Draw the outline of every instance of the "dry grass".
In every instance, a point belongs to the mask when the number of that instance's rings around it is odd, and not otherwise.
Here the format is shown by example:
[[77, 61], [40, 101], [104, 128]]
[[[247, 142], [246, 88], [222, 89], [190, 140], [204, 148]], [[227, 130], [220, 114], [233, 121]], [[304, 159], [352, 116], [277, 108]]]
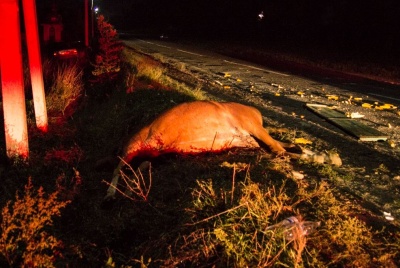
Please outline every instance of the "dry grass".
[[61, 65], [57, 65], [57, 69], [54, 74], [52, 85], [47, 93], [46, 98], [47, 106], [49, 113], [62, 114], [64, 115], [69, 106], [77, 101], [79, 97], [81, 97], [84, 89], [82, 80], [83, 72], [79, 65], [75, 64], [65, 64]]
[[193, 88], [191, 86], [176, 80], [166, 74], [166, 67], [160, 62], [148, 57], [148, 56], [139, 54], [127, 49], [123, 50], [123, 57], [128, 65], [126, 69], [125, 82], [126, 88], [130, 91], [134, 90], [134, 84], [136, 80], [143, 80], [149, 82], [155, 82], [160, 84], [167, 88], [172, 89], [192, 97], [198, 100], [202, 100], [206, 99], [205, 93], [202, 90], [200, 86]]
[[[192, 190], [192, 206], [187, 208], [186, 212], [190, 215], [191, 222], [186, 225], [191, 227], [191, 232], [182, 236], [176, 243], [174, 254], [164, 262], [165, 267], [171, 267], [184, 263], [193, 265], [216, 262], [218, 266], [241, 267], [268, 267], [276, 265], [291, 267], [342, 265], [350, 264], [351, 267], [366, 267], [372, 262], [373, 258], [370, 251], [373, 247], [372, 233], [366, 225], [350, 215], [342, 205], [333, 195], [326, 182], [316, 183], [312, 186], [306, 182], [299, 182], [290, 177], [285, 177], [280, 186], [273, 184], [265, 185], [254, 182], [250, 179], [250, 174], [246, 172], [246, 179], [237, 186], [234, 194], [235, 199], [232, 204], [228, 197], [233, 194], [227, 190], [215, 188], [212, 180], [197, 181], [197, 187]], [[295, 240], [289, 241], [285, 240], [285, 230], [266, 228], [291, 215], [310, 220], [322, 220], [323, 224], [317, 232], [306, 237], [301, 235], [295, 236]], [[331, 255], [331, 260], [324, 258]], [[295, 184], [297, 189], [292, 189]]]
[[[265, 157], [253, 167], [242, 162], [224, 162], [219, 168], [232, 170], [232, 177], [230, 183], [219, 178], [209, 179], [198, 179], [191, 191], [191, 202], [184, 208], [186, 221], [170, 231], [179, 234], [175, 241], [170, 241], [168, 247], [168, 257], [155, 260], [162, 267], [191, 266], [244, 267], [272, 267], [276, 266], [295, 267], [393, 267], [393, 260], [398, 258], [398, 239], [383, 251], [378, 238], [381, 232], [371, 228], [354, 214], [353, 207], [345, 205], [337, 197], [330, 183], [313, 179], [299, 179], [291, 175], [292, 166], [287, 159], [272, 159]], [[287, 228], [267, 228], [292, 215], [300, 219], [299, 225], [295, 225], [292, 230], [294, 239], [287, 240]], [[321, 226], [305, 237], [300, 226], [303, 221], [321, 221]], [[251, 180], [251, 172], [257, 173], [257, 166], [262, 166], [267, 161], [267, 165], [262, 167], [267, 174], [255, 181]], [[159, 251], [159, 242], [154, 242], [155, 248], [147, 248], [147, 250]], [[155, 197], [150, 192], [148, 200], [151, 205]], [[324, 173], [324, 166], [312, 167]], [[182, 173], [189, 167], [182, 166]], [[145, 258], [155, 259], [149, 254]]]

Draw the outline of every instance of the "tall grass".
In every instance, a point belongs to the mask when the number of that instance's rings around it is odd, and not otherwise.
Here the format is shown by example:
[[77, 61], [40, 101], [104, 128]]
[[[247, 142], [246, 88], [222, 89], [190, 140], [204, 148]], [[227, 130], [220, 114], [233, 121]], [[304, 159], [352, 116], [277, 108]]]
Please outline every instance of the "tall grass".
[[60, 114], [64, 115], [67, 109], [74, 103], [82, 96], [84, 88], [82, 77], [83, 77], [83, 71], [78, 64], [63, 64], [55, 66], [57, 67], [53, 75], [52, 83], [48, 92], [46, 96], [47, 107], [50, 114]]

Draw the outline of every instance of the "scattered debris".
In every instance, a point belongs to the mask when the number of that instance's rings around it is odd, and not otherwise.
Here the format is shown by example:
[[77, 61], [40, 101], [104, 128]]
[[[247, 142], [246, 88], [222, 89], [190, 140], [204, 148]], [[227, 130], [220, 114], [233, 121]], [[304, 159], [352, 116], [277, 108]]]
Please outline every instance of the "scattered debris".
[[338, 153], [334, 152], [328, 152], [316, 153], [310, 150], [306, 149], [303, 148], [303, 154], [301, 158], [301, 159], [312, 162], [322, 164], [328, 164], [339, 167], [342, 166], [342, 161]]
[[373, 108], [377, 110], [394, 110], [398, 107], [392, 104], [386, 103], [372, 102], [374, 103], [368, 102], [364, 102], [360, 105], [364, 108]]
[[368, 103], [362, 103], [362, 107], [365, 108], [371, 108], [374, 106], [372, 104]]
[[391, 140], [388, 140], [388, 142], [390, 146], [390, 147], [395, 148], [396, 146], [396, 145], [395, 141]]
[[305, 93], [301, 91], [298, 91], [297, 94], [298, 95], [301, 97], [304, 97]]
[[328, 99], [329, 100], [333, 100], [338, 101], [339, 99], [340, 98], [336, 95], [326, 95]]
[[357, 112], [348, 113], [350, 112], [346, 113], [346, 116], [352, 118], [362, 118], [366, 115], [361, 114]]
[[383, 212], [385, 219], [389, 221], [393, 221], [394, 219], [394, 217], [390, 214], [392, 213], [384, 212]]
[[347, 133], [357, 138], [362, 141], [386, 141], [388, 137], [376, 129], [366, 125], [361, 122], [356, 120], [352, 118], [348, 118], [345, 114], [341, 112], [331, 108], [326, 105], [318, 104], [312, 104], [308, 103], [310, 104], [306, 104], [306, 108], [310, 110], [326, 120], [331, 123], [338, 127]]
[[304, 179], [305, 176], [303, 176], [305, 175], [297, 171], [292, 170], [292, 175], [294, 179], [300, 180]]
[[331, 153], [328, 153], [327, 163], [335, 166], [340, 166], [342, 165], [342, 161], [338, 153], [334, 152], [329, 152]]
[[386, 110], [397, 109], [397, 106], [395, 106], [391, 104], [385, 103], [385, 104], [377, 106], [375, 106], [375, 109], [380, 110]]
[[232, 75], [227, 72], [218, 72], [217, 74], [222, 76], [226, 78], [231, 77], [231, 76]]
[[296, 138], [294, 141], [295, 144], [312, 144], [312, 141], [308, 140], [304, 138]]

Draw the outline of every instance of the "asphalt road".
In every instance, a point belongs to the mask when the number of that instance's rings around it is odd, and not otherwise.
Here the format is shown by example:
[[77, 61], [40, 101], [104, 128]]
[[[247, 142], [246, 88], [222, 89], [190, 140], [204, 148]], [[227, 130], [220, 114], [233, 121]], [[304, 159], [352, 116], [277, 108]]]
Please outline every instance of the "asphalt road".
[[255, 86], [259, 89], [277, 91], [275, 87], [288, 89], [311, 92], [314, 90], [319, 91], [322, 87], [329, 94], [334, 94], [342, 96], [349, 96], [360, 97], [400, 106], [400, 86], [368, 79], [355, 75], [332, 72], [314, 71], [309, 69], [305, 70], [299, 70], [299, 68], [291, 68], [290, 64], [287, 65], [287, 70], [279, 71], [267, 67], [225, 56], [205, 50], [198, 46], [168, 42], [160, 40], [152, 40], [135, 39], [131, 40], [124, 40], [125, 44], [134, 48], [142, 51], [147, 54], [156, 55], [162, 55], [163, 59], [173, 63], [183, 63], [188, 71], [202, 75], [207, 79], [212, 79], [216, 83], [220, 83], [224, 86], [229, 86], [246, 87]]

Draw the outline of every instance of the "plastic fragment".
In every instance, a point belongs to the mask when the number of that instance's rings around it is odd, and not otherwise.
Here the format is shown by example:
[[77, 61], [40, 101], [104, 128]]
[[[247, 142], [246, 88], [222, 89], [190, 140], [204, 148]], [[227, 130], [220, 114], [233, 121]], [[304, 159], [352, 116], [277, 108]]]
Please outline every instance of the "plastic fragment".
[[396, 109], [397, 107], [391, 104], [385, 103], [385, 104], [378, 106], [375, 107], [375, 109], [381, 110]]
[[315, 222], [311, 221], [299, 221], [297, 217], [293, 216], [291, 216], [276, 224], [267, 227], [266, 230], [282, 230], [284, 236], [287, 241], [291, 241], [295, 239], [298, 239], [299, 237], [306, 236], [316, 231], [317, 228], [321, 226], [321, 222], [319, 221]]
[[300, 173], [301, 172], [295, 171], [293, 169], [292, 174], [293, 178], [296, 179], [300, 180], [304, 178], [304, 174]]
[[299, 91], [298, 90], [297, 95], [304, 96], [305, 93], [301, 91]]
[[395, 141], [391, 140], [388, 140], [388, 142], [390, 146], [390, 147], [395, 148], [396, 146], [396, 145]]
[[304, 138], [296, 138], [294, 142], [296, 144], [312, 144], [312, 141], [308, 140]]
[[383, 212], [385, 219], [389, 221], [393, 221], [394, 219], [394, 217], [390, 214], [392, 213], [384, 212]]
[[334, 95], [326, 95], [329, 101], [330, 100], [334, 100], [336, 101], [340, 98], [338, 96]]
[[361, 118], [365, 116], [366, 115], [361, 114], [357, 112], [353, 112], [355, 113], [350, 113], [350, 116], [348, 117], [353, 118]]
[[367, 108], [372, 108], [372, 105], [368, 103], [362, 103], [362, 107]]

